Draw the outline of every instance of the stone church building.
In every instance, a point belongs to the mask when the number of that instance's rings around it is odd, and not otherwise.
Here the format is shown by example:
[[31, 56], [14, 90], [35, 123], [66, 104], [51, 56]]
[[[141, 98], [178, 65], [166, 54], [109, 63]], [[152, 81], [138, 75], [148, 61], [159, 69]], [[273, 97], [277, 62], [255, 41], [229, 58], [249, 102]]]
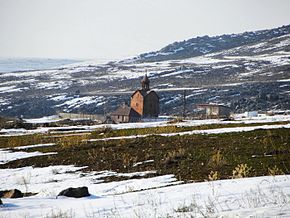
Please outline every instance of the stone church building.
[[159, 97], [155, 91], [151, 90], [150, 89], [150, 82], [146, 74], [142, 80], [141, 81], [141, 89], [135, 91], [131, 96], [131, 100], [130, 107], [128, 106], [123, 105], [119, 107], [116, 111], [111, 114], [111, 118], [115, 123], [134, 122], [138, 121], [142, 118], [154, 118], [158, 117], [159, 113]]
[[159, 97], [155, 91], [151, 90], [150, 89], [150, 82], [146, 74], [142, 80], [141, 81], [141, 89], [137, 90], [132, 94], [131, 98], [131, 102], [130, 106], [139, 114], [143, 117], [158, 117], [159, 111]]

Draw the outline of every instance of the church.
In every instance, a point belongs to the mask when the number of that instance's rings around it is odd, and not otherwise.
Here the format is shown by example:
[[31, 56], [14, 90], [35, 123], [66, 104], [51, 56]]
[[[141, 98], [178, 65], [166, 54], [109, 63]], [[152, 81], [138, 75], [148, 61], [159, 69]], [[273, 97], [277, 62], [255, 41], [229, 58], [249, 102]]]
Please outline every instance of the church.
[[159, 113], [159, 97], [155, 91], [151, 90], [150, 89], [150, 81], [147, 75], [147, 73], [141, 81], [141, 89], [136, 90], [131, 96], [131, 99], [130, 106], [125, 105], [125, 104], [119, 107], [116, 111], [111, 114], [111, 118], [115, 123], [134, 122], [141, 120], [143, 118], [154, 118], [158, 117]]
[[131, 98], [131, 102], [130, 106], [139, 114], [143, 117], [158, 117], [159, 111], [159, 97], [155, 91], [151, 90], [150, 89], [150, 82], [146, 74], [142, 80], [141, 81], [141, 89], [137, 90], [132, 94]]

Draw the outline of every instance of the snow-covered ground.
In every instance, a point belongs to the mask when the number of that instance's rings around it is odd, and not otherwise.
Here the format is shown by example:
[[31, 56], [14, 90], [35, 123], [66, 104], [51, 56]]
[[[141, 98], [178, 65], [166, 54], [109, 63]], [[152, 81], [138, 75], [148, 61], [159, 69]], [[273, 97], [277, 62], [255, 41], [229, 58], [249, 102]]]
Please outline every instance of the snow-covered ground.
[[54, 143], [47, 143], [45, 144], [38, 144], [32, 145], [20, 146], [13, 148], [17, 150], [26, 149], [34, 148], [43, 147], [53, 146], [56, 144]]
[[[24, 191], [37, 192], [37, 195], [18, 199], [2, 199], [4, 203], [0, 208], [0, 216], [5, 217], [290, 217], [290, 176], [273, 176], [251, 178], [226, 180], [186, 184], [180, 184], [172, 175], [168, 175], [142, 179], [133, 179], [117, 182], [102, 183], [102, 178], [111, 174], [119, 176], [113, 172], [102, 172], [80, 173], [81, 168], [70, 166], [54, 166], [43, 168], [36, 168], [28, 167], [16, 169], [1, 169], [0, 173], [6, 179], [0, 181], [1, 188], [6, 189], [17, 188]], [[87, 186], [92, 196], [78, 199], [62, 197], [55, 198], [61, 190], [70, 187], [78, 187]]]
[[200, 130], [187, 131], [183, 132], [172, 133], [152, 134], [143, 135], [139, 135], [123, 136], [106, 138], [98, 139], [91, 139], [88, 141], [99, 141], [116, 140], [125, 139], [138, 138], [147, 137], [152, 135], [169, 136], [184, 135], [203, 134], [219, 134], [237, 132], [243, 132], [252, 131], [260, 129], [274, 129], [285, 128], [289, 129], [290, 128], [290, 124], [282, 124], [280, 125], [265, 125], [257, 126], [241, 127], [221, 128], [214, 129]]
[[[3, 136], [9, 136], [22, 134], [30, 134], [41, 133], [56, 132], [60, 129], [62, 130], [67, 129], [67, 133], [71, 128], [73, 132], [88, 132], [92, 131], [96, 129], [108, 127], [114, 129], [124, 129], [141, 128], [145, 128], [165, 126], [171, 125], [182, 126], [195, 126], [215, 124], [242, 124], [261, 123], [261, 127], [263, 123], [290, 121], [290, 115], [282, 115], [268, 116], [261, 114], [256, 117], [245, 117], [245, 114], [237, 114], [235, 120], [236, 121], [224, 121], [220, 119], [193, 120], [185, 120], [181, 122], [169, 124], [167, 119], [162, 118], [158, 120], [134, 123], [112, 124], [104, 124], [88, 126], [79, 126], [57, 127], [44, 127], [31, 130], [19, 129], [1, 129], [0, 134]], [[26, 119], [26, 122], [33, 123], [45, 123], [54, 122], [60, 120], [55, 116], [51, 116], [49, 117], [45, 117], [37, 119]], [[234, 132], [237, 129], [232, 128]], [[195, 132], [198, 133], [203, 133], [201, 132]]]
[[4, 149], [0, 149], [0, 165], [3, 164], [5, 164], [11, 161], [32, 157], [38, 156], [49, 155], [57, 154], [56, 152], [52, 152], [44, 153], [36, 151], [34, 152], [28, 152], [20, 151], [14, 152], [10, 150]]
[[25, 119], [26, 122], [31, 123], [37, 124], [38, 123], [48, 123], [60, 121], [60, 120], [59, 116], [55, 115], [51, 116], [47, 116], [39, 118], [31, 119]]
[[[1, 190], [10, 189], [18, 189], [24, 192], [38, 193], [34, 196], [15, 199], [2, 198], [3, 204], [0, 208], [0, 217], [108, 217], [245, 217], [290, 217], [290, 175], [257, 177], [240, 179], [234, 179], [185, 184], [178, 180], [172, 175], [157, 176], [155, 171], [150, 171], [127, 173], [119, 173], [111, 171], [94, 172], [84, 172], [86, 167], [78, 167], [70, 165], [58, 165], [40, 168], [28, 167], [9, 169], [0, 169], [1, 178], [0, 183]], [[237, 127], [201, 130], [174, 134], [216, 134], [239, 131], [250, 131], [258, 129], [290, 128], [290, 124], [267, 125], [263, 123], [283, 121], [290, 121], [290, 115], [245, 117], [245, 115], [236, 116], [237, 121], [205, 120], [188, 120], [178, 123], [170, 124], [165, 120], [150, 122], [109, 125], [112, 129], [139, 128], [152, 127], [169, 125], [188, 126], [229, 123], [259, 123], [259, 126]], [[47, 146], [54, 146], [54, 143], [22, 146], [12, 149], [0, 149], [0, 165], [15, 160], [40, 155], [56, 154], [54, 152], [44, 153], [34, 151], [29, 153], [29, 149]], [[81, 187], [87, 186], [92, 196], [78, 199], [63, 197], [56, 197], [60, 191], [70, 187]], [[30, 134], [40, 132], [57, 131], [58, 128], [40, 128], [36, 130], [0, 130], [8, 135]], [[79, 131], [90, 131], [108, 125], [97, 125], [95, 126], [76, 126], [72, 128], [84, 128]], [[37, 120], [26, 120], [34, 123], [47, 122], [57, 119], [57, 117], [48, 117]], [[113, 182], [105, 182], [105, 178], [112, 177], [126, 178], [125, 180]], [[142, 162], [136, 162], [131, 166], [135, 167], [155, 160], [146, 160]], [[151, 174], [150, 178], [132, 179], [137, 176], [145, 176]], [[162, 135], [169, 136], [173, 134], [163, 134]]]

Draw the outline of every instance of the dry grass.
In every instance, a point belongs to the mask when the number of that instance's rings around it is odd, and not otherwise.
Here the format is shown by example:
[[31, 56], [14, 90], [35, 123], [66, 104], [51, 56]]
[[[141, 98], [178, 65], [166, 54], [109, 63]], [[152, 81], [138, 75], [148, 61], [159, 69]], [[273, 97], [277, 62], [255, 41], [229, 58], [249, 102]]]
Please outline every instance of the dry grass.
[[181, 159], [185, 157], [186, 152], [184, 148], [179, 148], [176, 150], [168, 152], [165, 158], [163, 163], [166, 165], [174, 164], [178, 162]]
[[211, 171], [209, 175], [208, 176], [208, 180], [210, 181], [214, 181], [219, 179], [220, 177], [218, 171]]
[[249, 166], [246, 164], [238, 164], [240, 165], [236, 166], [232, 173], [232, 177], [233, 179], [242, 178], [249, 177], [252, 172], [253, 172], [253, 168]]
[[280, 175], [284, 175], [285, 173], [275, 165], [274, 167], [269, 167], [268, 170], [268, 174], [271, 176]]
[[60, 137], [57, 142], [57, 146], [58, 145], [63, 148], [71, 147], [80, 146], [87, 144], [87, 140], [89, 139], [89, 135], [85, 134], [81, 135], [75, 135], [63, 137]]
[[225, 165], [226, 164], [226, 160], [224, 156], [223, 155], [220, 150], [218, 150], [214, 151], [214, 152], [210, 158], [209, 163], [208, 161], [208, 165], [214, 169], [218, 169]]
[[[75, 135], [68, 133], [64, 136], [52, 138], [52, 134], [43, 134], [26, 136], [8, 137], [0, 137], [0, 142], [5, 142], [0, 146], [5, 147], [26, 145], [42, 143], [56, 143], [55, 146], [40, 147], [28, 149], [27, 151], [53, 152], [57, 152], [57, 155], [40, 156], [14, 161], [0, 166], [0, 168], [31, 166], [40, 167], [63, 164], [73, 164], [77, 166], [88, 166], [87, 170], [91, 170], [100, 171], [109, 169], [114, 171], [128, 173], [126, 172], [144, 171], [150, 170], [157, 171], [157, 175], [175, 174], [178, 179], [186, 181], [202, 181], [212, 179], [223, 179], [235, 177], [270, 175], [286, 173], [290, 173], [290, 161], [289, 159], [290, 147], [289, 141], [290, 135], [289, 129], [274, 129], [272, 130], [259, 130], [248, 132], [243, 132], [212, 135], [189, 135], [166, 137], [154, 135], [148, 137], [105, 141], [86, 141], [91, 135]], [[241, 166], [235, 169], [240, 163], [245, 163], [252, 167], [252, 171], [248, 172], [246, 167], [244, 170]], [[147, 160], [154, 160], [149, 164], [144, 164], [133, 167], [134, 163], [146, 161]], [[128, 132], [135, 133], [142, 130], [127, 130]], [[119, 130], [113, 130], [112, 134], [120, 134]], [[164, 131], [163, 127], [158, 131]], [[235, 170], [234, 176], [233, 169]]]

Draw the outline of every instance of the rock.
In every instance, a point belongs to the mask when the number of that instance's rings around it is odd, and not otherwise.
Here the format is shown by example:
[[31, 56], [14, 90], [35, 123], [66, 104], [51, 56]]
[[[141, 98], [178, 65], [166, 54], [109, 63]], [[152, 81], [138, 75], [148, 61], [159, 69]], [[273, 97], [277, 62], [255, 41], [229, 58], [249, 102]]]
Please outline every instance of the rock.
[[0, 200], [0, 205], [4, 204], [3, 203], [1, 199]]
[[62, 196], [78, 198], [90, 196], [89, 191], [88, 193], [88, 188], [84, 186], [85, 187], [81, 187], [73, 188], [71, 187], [62, 191], [58, 194], [58, 196]]
[[13, 190], [8, 190], [0, 191], [0, 197], [5, 198], [22, 198], [24, 195], [20, 190], [16, 189], [11, 189]]

